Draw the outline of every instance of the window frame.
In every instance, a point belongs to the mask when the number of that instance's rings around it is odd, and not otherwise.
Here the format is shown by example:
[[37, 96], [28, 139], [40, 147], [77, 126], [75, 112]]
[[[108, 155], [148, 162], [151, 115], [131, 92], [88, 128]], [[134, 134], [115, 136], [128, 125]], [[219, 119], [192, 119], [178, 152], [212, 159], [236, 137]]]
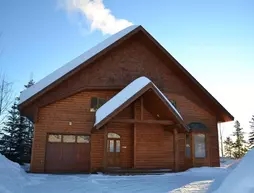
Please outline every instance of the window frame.
[[[90, 143], [91, 140], [90, 137], [91, 139], [90, 135], [82, 135], [78, 134], [80, 135], [76, 135], [76, 143], [79, 144]], [[78, 137], [82, 137], [80, 136], [87, 137], [88, 137], [88, 139], [84, 139], [84, 141], [82, 142], [78, 142]], [[88, 141], [88, 142], [85, 141], [89, 140]]]
[[[62, 134], [59, 134], [51, 133], [47, 135], [47, 143], [62, 143], [62, 137], [63, 139]], [[49, 137], [53, 135], [53, 136], [57, 135], [60, 136], [60, 141], [52, 141], [48, 140], [51, 138]]]
[[[106, 98], [98, 97], [91, 97], [90, 102], [90, 107], [89, 111], [91, 112], [95, 112], [103, 105], [107, 102], [107, 99]], [[94, 102], [95, 99], [96, 101], [95, 107], [93, 103]]]
[[[193, 151], [193, 155], [194, 159], [203, 159], [207, 158], [207, 152], [208, 154], [207, 149], [207, 137], [206, 133], [202, 132], [193, 132], [192, 135], [192, 139], [193, 143], [192, 141], [193, 149], [192, 147]], [[205, 148], [204, 146], [204, 151], [205, 155], [202, 157], [196, 157], [196, 153], [195, 142], [195, 135], [203, 135], [204, 137], [204, 144]]]
[[[110, 139], [121, 139], [121, 136], [118, 134], [114, 132], [108, 132], [107, 134], [107, 138]], [[113, 136], [108, 136], [111, 134], [115, 135]]]
[[[185, 158], [190, 159], [194, 156], [191, 155], [193, 154], [192, 151], [193, 151], [192, 148], [193, 144], [192, 146], [192, 134], [190, 133], [186, 133], [185, 136]], [[186, 148], [187, 150], [187, 135], [189, 138], [188, 144], [189, 144], [190, 155], [188, 157], [186, 153], [187, 153]]]
[[[76, 143], [77, 139], [77, 135], [73, 134], [62, 134], [62, 143]], [[68, 136], [68, 137], [73, 136], [74, 136], [74, 141], [65, 141], [64, 138]]]
[[[89, 134], [84, 134], [68, 133], [47, 133], [46, 138], [46, 144], [49, 143], [57, 143], [72, 144], [70, 143], [74, 144], [72, 143], [79, 144], [90, 144], [91, 142], [91, 135]], [[64, 136], [68, 135], [67, 136], [69, 135], [74, 136], [75, 136], [75, 141], [73, 142], [64, 142]], [[61, 139], [60, 141], [54, 141], [56, 142], [49, 141], [49, 136], [52, 135], [58, 135], [62, 138]], [[88, 137], [88, 142], [78, 142], [78, 137], [81, 136]]]

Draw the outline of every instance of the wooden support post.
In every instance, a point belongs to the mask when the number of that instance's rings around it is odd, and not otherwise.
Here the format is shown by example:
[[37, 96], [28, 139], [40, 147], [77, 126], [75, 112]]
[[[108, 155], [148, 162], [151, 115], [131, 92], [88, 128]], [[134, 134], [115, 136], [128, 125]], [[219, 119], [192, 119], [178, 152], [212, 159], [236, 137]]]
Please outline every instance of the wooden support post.
[[191, 153], [192, 157], [192, 167], [195, 167], [195, 148], [194, 137], [193, 133], [190, 133], [191, 139], [191, 151], [192, 155]]
[[178, 160], [179, 156], [178, 139], [178, 133], [176, 128], [175, 127], [173, 131], [174, 141], [174, 170], [176, 173], [179, 169], [179, 158]]
[[207, 149], [205, 149], [208, 162], [208, 166], [212, 166], [211, 162], [210, 151], [210, 136], [208, 132], [206, 135], [205, 133], [205, 148]]
[[136, 133], [137, 131], [136, 130], [137, 124], [135, 124], [133, 125], [134, 129], [134, 134], [133, 139], [134, 147], [133, 147], [134, 149], [133, 154], [134, 152], [133, 159], [133, 167], [136, 168], [136, 138], [137, 140]]
[[[137, 125], [134, 121], [133, 128], [133, 168], [136, 168], [136, 129]], [[133, 115], [135, 121], [137, 118], [137, 113], [138, 115], [137, 110], [138, 110], [137, 107], [138, 105], [137, 100], [134, 104]]]
[[107, 126], [106, 124], [104, 127], [104, 154], [103, 158], [104, 156], [103, 161], [103, 163], [104, 171], [107, 167], [107, 135], [108, 131]]

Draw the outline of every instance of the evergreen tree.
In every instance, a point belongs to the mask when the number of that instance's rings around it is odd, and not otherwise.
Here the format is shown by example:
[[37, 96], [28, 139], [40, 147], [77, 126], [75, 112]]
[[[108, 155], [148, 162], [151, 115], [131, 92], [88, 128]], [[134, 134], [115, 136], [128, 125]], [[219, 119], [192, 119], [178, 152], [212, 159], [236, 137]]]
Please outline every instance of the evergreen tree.
[[2, 135], [1, 140], [2, 146], [1, 153], [5, 155], [8, 158], [14, 161], [16, 161], [15, 155], [16, 153], [16, 147], [15, 149], [16, 143], [16, 138], [15, 136], [18, 125], [19, 116], [19, 112], [17, 106], [17, 98], [16, 100], [11, 108], [11, 110], [9, 110], [9, 113], [7, 117], [7, 121], [5, 123], [4, 121], [4, 126], [2, 130]]
[[[30, 162], [32, 146], [33, 136], [34, 127], [32, 122], [28, 119], [25, 117], [21, 118], [23, 119], [22, 121], [22, 125], [25, 125], [26, 131], [26, 135], [23, 137], [25, 138], [24, 141], [25, 142], [24, 147], [25, 148], [24, 151], [25, 151], [24, 154], [24, 161], [26, 162]], [[36, 83], [34, 82], [32, 78], [28, 83], [29, 84], [23, 86], [26, 88], [26, 89], [30, 87]]]
[[32, 78], [28, 83], [29, 84], [23, 86], [26, 88], [28, 88], [35, 84], [34, 80]]
[[24, 117], [19, 115], [18, 120], [18, 122], [14, 137], [15, 143], [14, 147], [15, 151], [15, 161], [19, 163], [24, 163], [24, 162], [28, 155], [27, 147], [28, 145], [28, 140], [27, 135], [28, 137], [28, 132]]
[[225, 150], [225, 154], [226, 156], [231, 158], [233, 155], [233, 150], [234, 144], [231, 138], [229, 137], [228, 136], [224, 142], [225, 146], [224, 145]]
[[[21, 116], [17, 106], [19, 99], [18, 97], [17, 97], [11, 109], [7, 118], [7, 120], [4, 124], [4, 128], [2, 129], [2, 133], [0, 133], [0, 153], [4, 154], [6, 157], [13, 161], [17, 162], [21, 164], [25, 162], [30, 162], [33, 134], [33, 125], [31, 121], [25, 117]], [[34, 84], [34, 80], [30, 80], [27, 85], [23, 87], [28, 88]]]
[[240, 125], [239, 121], [236, 121], [234, 126], [235, 128], [235, 132], [233, 132], [233, 137], [234, 135], [236, 137], [236, 141], [235, 141], [233, 146], [234, 148], [233, 156], [236, 158], [240, 158], [243, 157], [248, 150], [247, 148], [247, 144], [245, 140], [244, 139], [244, 134], [242, 130], [244, 129], [240, 127]]
[[250, 124], [251, 132], [249, 134], [249, 140], [250, 148], [253, 148], [254, 146], [254, 114], [251, 119]]

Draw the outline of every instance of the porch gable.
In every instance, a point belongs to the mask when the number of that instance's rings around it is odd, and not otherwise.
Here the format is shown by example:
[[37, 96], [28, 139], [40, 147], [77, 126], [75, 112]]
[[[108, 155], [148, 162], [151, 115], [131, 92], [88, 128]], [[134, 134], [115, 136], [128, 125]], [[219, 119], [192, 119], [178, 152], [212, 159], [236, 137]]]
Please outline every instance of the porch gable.
[[[127, 123], [146, 123], [155, 124], [170, 125], [174, 125], [178, 124], [179, 128], [184, 128], [182, 129], [189, 131], [188, 127], [184, 124], [183, 119], [181, 115], [173, 105], [161, 91], [156, 86], [152, 81], [145, 77], [140, 77], [135, 80], [128, 85], [121, 91], [118, 93], [98, 109], [95, 114], [95, 119], [94, 128], [99, 129], [109, 121], [113, 119], [114, 122]], [[142, 106], [144, 105], [148, 111], [156, 117], [156, 120], [143, 120], [142, 118], [139, 120], [134, 119], [124, 120], [114, 120], [113, 118], [120, 112], [127, 107], [136, 100], [141, 97], [142, 95]]]

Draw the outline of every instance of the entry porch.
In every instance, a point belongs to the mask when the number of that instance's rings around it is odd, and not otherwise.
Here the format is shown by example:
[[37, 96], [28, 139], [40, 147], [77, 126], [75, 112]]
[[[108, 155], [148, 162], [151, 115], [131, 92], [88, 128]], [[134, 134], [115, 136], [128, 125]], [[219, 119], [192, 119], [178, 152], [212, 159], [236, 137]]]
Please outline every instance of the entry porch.
[[[117, 170], [119, 171], [128, 169], [129, 171], [140, 170], [157, 170], [178, 171], [186, 169], [192, 166], [192, 157], [186, 158], [185, 153], [185, 140], [186, 136], [189, 132], [188, 128], [184, 123], [183, 118], [173, 105], [167, 98], [153, 83], [150, 82], [138, 90], [129, 97], [125, 96], [126, 100], [122, 100], [121, 96], [121, 92], [124, 94], [131, 93], [130, 88], [132, 83], [97, 110], [96, 115], [95, 126], [92, 131], [91, 140], [91, 171], [99, 170], [108, 171]], [[121, 103], [114, 107], [115, 103], [122, 101]]]

